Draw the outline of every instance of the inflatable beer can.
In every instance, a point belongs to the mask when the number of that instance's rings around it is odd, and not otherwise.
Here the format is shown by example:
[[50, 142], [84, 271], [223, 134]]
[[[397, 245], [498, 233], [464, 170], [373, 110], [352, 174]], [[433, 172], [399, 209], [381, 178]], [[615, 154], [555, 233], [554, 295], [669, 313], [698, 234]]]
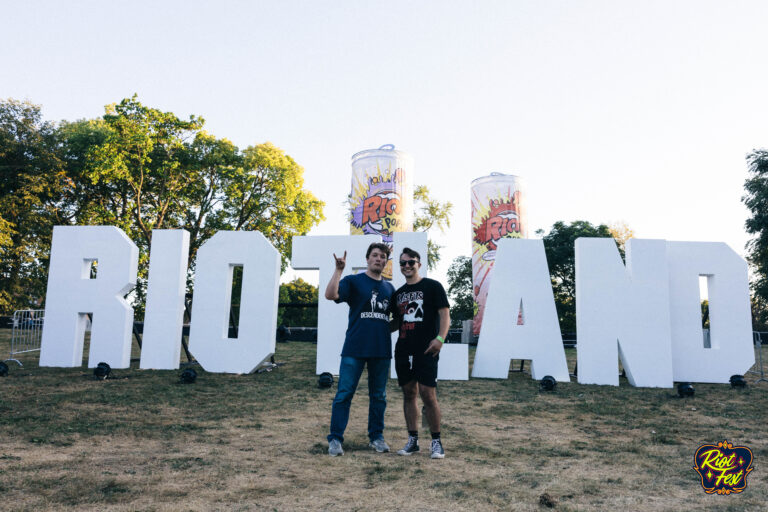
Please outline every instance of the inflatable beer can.
[[[392, 248], [393, 232], [413, 231], [413, 182], [412, 178], [413, 166], [412, 158], [405, 152], [395, 149], [394, 145], [388, 144], [377, 149], [365, 150], [354, 154], [351, 159], [352, 177], [350, 200], [350, 234], [380, 234], [384, 243]], [[388, 279], [392, 279], [392, 260], [390, 259], [383, 272], [383, 276]]]
[[491, 175], [475, 179], [471, 183], [472, 255], [473, 291], [475, 303], [475, 312], [473, 324], [473, 335], [480, 333], [487, 296], [492, 277], [498, 239], [510, 237], [517, 238], [527, 238], [527, 216], [525, 206], [525, 195], [521, 177], [499, 173], [492, 173]]

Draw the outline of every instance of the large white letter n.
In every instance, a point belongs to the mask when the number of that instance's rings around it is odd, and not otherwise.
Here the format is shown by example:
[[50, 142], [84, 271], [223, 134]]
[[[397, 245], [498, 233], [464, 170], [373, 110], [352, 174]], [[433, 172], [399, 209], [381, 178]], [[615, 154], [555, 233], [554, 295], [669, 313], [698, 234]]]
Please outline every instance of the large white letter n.
[[630, 385], [646, 387], [673, 387], [672, 354], [669, 309], [669, 293], [665, 240], [628, 240], [626, 252], [626, 269], [623, 264], [614, 240], [610, 238], [578, 238], [575, 244], [578, 382], [584, 384], [601, 384], [618, 385], [618, 357], [620, 356]]

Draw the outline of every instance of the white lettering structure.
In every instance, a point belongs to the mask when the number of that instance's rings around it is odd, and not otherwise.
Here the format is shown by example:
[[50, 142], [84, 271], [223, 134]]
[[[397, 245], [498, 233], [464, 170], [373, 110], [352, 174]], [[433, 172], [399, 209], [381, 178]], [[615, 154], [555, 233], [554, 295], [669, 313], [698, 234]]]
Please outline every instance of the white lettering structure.
[[[569, 382], [569, 376], [544, 249], [543, 240], [505, 238], [498, 241], [493, 273], [472, 372], [473, 377], [497, 378], [507, 379], [511, 359], [530, 359], [532, 377], [538, 380], [549, 374], [558, 381]], [[517, 326], [518, 313], [522, 310], [523, 323]]]
[[[189, 348], [205, 371], [227, 373], [251, 373], [263, 362], [274, 354], [278, 302], [280, 267], [280, 254], [262, 234], [256, 231], [219, 231], [198, 249], [190, 331]], [[233, 275], [235, 266], [242, 266], [242, 284], [237, 338], [232, 338], [228, 336]]]
[[39, 366], [82, 367], [85, 330], [88, 322], [87, 314], [92, 314], [90, 345], [88, 367], [95, 367], [102, 361], [114, 368], [129, 368], [132, 339], [133, 310], [123, 297], [135, 287], [138, 262], [138, 247], [119, 229], [112, 226], [55, 226], [53, 232]]
[[[673, 383], [669, 292], [666, 245], [665, 240], [629, 240], [626, 245], [626, 268], [613, 238], [578, 238], [575, 244], [575, 260], [578, 382], [584, 384], [619, 384], [617, 361], [621, 359], [628, 381], [632, 386], [651, 387], [672, 387]], [[701, 326], [697, 329], [701, 340]]]
[[140, 364], [140, 369], [179, 369], [186, 285], [187, 263], [189, 252], [189, 233], [185, 230], [153, 230], [146, 303]]
[[[579, 383], [618, 384], [617, 360], [621, 358], [632, 386], [668, 387], [675, 381], [726, 383], [734, 374], [743, 374], [755, 363], [751, 335], [747, 263], [724, 243], [630, 240], [627, 247], [627, 266], [623, 264], [612, 239], [579, 239], [576, 243], [577, 350]], [[139, 250], [119, 228], [104, 226], [56, 227], [53, 234], [40, 361], [41, 366], [78, 367], [82, 363], [87, 314], [93, 314], [88, 367], [104, 362], [115, 368], [129, 368], [133, 310], [123, 297], [135, 286]], [[206, 371], [248, 374], [274, 353], [280, 264], [279, 254], [259, 232], [219, 232], [202, 246], [198, 254], [190, 348]], [[511, 358], [531, 359], [533, 379], [551, 375], [560, 381], [569, 381], [542, 240], [502, 239], [499, 245], [484, 324], [474, 363], [473, 377], [507, 378]], [[184, 231], [154, 231], [142, 368], [178, 368], [188, 236]], [[379, 236], [295, 237], [293, 267], [320, 269], [321, 289], [335, 268], [330, 254], [348, 252], [346, 273], [365, 266], [365, 251]], [[337, 372], [349, 307], [320, 299], [317, 372]], [[443, 348], [440, 379], [460, 379], [467, 366], [465, 345], [447, 345]], [[228, 338], [233, 268], [243, 265], [243, 283], [238, 337]], [[702, 338], [699, 277], [708, 278], [711, 343], [707, 348]], [[395, 233], [395, 259], [405, 244], [426, 253], [424, 233]], [[523, 325], [514, 321], [522, 309]]]
[[[670, 310], [672, 341], [672, 366], [675, 381], [727, 383], [732, 375], [744, 375], [756, 361], [752, 338], [748, 267], [747, 262], [723, 242], [667, 242], [670, 291]], [[699, 276], [706, 276], [708, 283], [709, 316], [710, 322], [710, 348], [704, 348], [701, 326]]]

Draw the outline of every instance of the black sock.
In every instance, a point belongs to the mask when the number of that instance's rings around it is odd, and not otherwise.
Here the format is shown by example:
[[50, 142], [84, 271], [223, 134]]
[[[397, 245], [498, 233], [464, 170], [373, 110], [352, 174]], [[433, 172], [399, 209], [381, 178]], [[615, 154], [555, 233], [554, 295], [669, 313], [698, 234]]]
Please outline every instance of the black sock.
[[440, 437], [440, 433], [439, 431], [437, 432], [433, 432], [432, 431], [431, 436], [433, 440], [438, 439], [439, 441]]
[[410, 431], [410, 429], [408, 432], [409, 436], [414, 438], [418, 439], [418, 430], [414, 431]]

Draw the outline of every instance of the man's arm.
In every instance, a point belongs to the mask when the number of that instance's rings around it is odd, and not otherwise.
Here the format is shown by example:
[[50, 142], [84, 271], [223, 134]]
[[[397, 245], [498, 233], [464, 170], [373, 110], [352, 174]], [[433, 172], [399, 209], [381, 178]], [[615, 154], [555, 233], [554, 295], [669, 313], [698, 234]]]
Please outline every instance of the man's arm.
[[402, 320], [402, 316], [400, 313], [398, 304], [396, 300], [395, 294], [393, 294], [390, 300], [389, 309], [389, 313], [391, 314], [390, 327], [390, 333], [400, 329], [401, 324]]
[[[438, 310], [440, 322], [438, 337], [445, 341], [450, 325], [449, 307], [445, 307]], [[434, 356], [438, 355], [442, 347], [444, 341], [439, 341], [441, 340], [435, 337], [430, 343], [427, 349], [424, 353], [427, 354], [431, 354]]]
[[345, 250], [343, 257], [340, 258], [333, 254], [335, 261], [336, 268], [325, 290], [325, 298], [329, 300], [337, 300], [339, 297], [339, 283], [345, 266], [346, 256], [347, 254]]

